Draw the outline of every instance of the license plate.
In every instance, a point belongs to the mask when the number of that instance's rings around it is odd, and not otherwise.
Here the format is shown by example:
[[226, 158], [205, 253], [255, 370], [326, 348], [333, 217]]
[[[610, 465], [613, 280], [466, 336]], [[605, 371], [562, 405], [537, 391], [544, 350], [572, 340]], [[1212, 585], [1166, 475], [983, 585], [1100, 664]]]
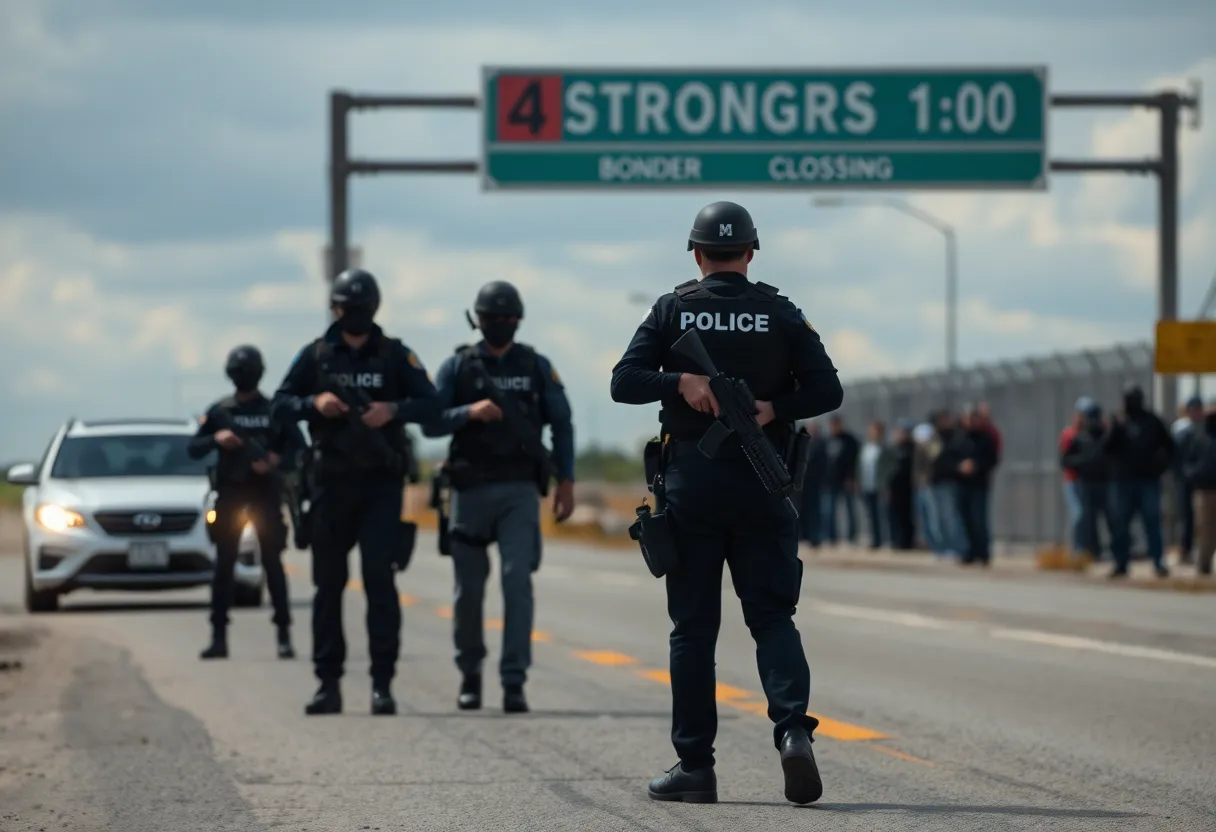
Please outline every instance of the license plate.
[[158, 542], [134, 542], [129, 545], [128, 558], [128, 566], [133, 569], [160, 569], [167, 568], [169, 564], [169, 548], [166, 543]]

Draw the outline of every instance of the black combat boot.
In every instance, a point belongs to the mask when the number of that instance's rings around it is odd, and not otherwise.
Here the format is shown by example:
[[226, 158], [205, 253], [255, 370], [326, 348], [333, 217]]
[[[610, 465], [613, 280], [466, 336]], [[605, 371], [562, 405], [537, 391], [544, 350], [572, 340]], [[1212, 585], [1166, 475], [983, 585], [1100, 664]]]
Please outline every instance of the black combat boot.
[[529, 708], [522, 685], [504, 685], [503, 708], [504, 712], [509, 713], [524, 713], [528, 712]]
[[463, 678], [461, 685], [457, 703], [460, 710], [479, 710], [482, 705], [482, 681], [479, 675], [468, 675]]
[[692, 771], [686, 770], [681, 763], [668, 770], [666, 774], [651, 781], [647, 792], [650, 799], [660, 801], [696, 803], [717, 803], [717, 790], [716, 775], [713, 767], [700, 768]]
[[822, 796], [823, 786], [812, 749], [812, 741], [806, 730], [799, 726], [788, 730], [780, 743], [780, 757], [785, 779], [785, 796], [787, 800], [802, 805], [814, 802]]
[[211, 642], [209, 646], [201, 652], [200, 659], [206, 660], [213, 659], [223, 659], [228, 658], [228, 649], [226, 639], [226, 631], [222, 628], [214, 628]]
[[322, 681], [312, 699], [305, 707], [305, 715], [321, 715], [341, 713], [343, 705], [339, 683], [335, 680]]
[[371, 703], [371, 713], [374, 715], [392, 715], [396, 714], [396, 703], [391, 693], [390, 687], [388, 683], [373, 683]]
[[279, 627], [277, 633], [277, 650], [279, 659], [291, 659], [295, 658], [295, 652], [291, 642], [289, 627]]

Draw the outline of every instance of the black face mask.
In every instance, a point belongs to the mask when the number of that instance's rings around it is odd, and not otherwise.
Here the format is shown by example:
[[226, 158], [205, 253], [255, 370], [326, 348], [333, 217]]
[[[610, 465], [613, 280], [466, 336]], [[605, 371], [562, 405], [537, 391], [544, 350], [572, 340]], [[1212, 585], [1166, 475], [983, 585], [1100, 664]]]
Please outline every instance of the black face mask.
[[238, 370], [234, 371], [229, 375], [236, 389], [240, 393], [251, 393], [257, 390], [260, 379], [260, 374], [252, 370]]
[[482, 322], [480, 329], [488, 345], [494, 348], [502, 348], [511, 342], [519, 324], [508, 319], [491, 319]]
[[353, 335], [364, 335], [370, 332], [373, 325], [374, 311], [364, 307], [346, 308], [338, 322], [343, 332]]

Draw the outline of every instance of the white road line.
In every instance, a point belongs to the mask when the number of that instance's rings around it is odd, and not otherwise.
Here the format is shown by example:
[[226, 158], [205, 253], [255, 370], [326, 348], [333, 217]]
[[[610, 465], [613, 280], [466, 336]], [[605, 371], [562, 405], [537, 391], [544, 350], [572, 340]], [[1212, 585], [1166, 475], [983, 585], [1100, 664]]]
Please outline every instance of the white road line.
[[1100, 641], [1081, 637], [1065, 636], [1035, 631], [999, 629], [989, 631], [988, 635], [994, 638], [1023, 641], [1071, 649], [1087, 650], [1128, 657], [1153, 659], [1216, 669], [1216, 658], [1155, 648]]
[[831, 615], [892, 623], [904, 626], [932, 629], [957, 629], [957, 623], [910, 613], [895, 612], [881, 609], [813, 602], [812, 609]]
[[985, 627], [977, 623], [947, 620], [889, 610], [812, 601], [810, 605], [813, 610], [830, 615], [876, 621], [917, 628], [943, 630], [968, 630], [997, 639], [1017, 641], [1077, 650], [1086, 650], [1118, 656], [1164, 661], [1216, 669], [1216, 658], [1164, 649], [1117, 643], [1031, 630]]

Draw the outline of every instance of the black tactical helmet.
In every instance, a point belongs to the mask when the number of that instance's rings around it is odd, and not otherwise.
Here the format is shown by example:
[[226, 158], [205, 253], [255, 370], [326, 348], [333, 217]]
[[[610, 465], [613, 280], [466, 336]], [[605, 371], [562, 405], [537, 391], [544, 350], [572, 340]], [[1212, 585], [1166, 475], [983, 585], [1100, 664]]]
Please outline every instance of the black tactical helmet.
[[370, 272], [360, 269], [349, 269], [336, 276], [331, 288], [331, 305], [344, 309], [362, 308], [367, 309], [373, 314], [377, 311], [380, 304], [380, 292], [375, 278]]
[[474, 311], [480, 315], [523, 318], [524, 310], [521, 298], [516, 288], [510, 283], [503, 281], [493, 281], [484, 285], [478, 292], [474, 306]]
[[687, 250], [691, 251], [695, 248], [744, 248], [759, 249], [758, 234], [750, 214], [745, 208], [733, 202], [719, 201], [706, 206], [696, 216], [689, 238]]
[[262, 355], [258, 349], [251, 345], [242, 345], [232, 349], [228, 355], [225, 367], [226, 375], [236, 383], [239, 379], [250, 381], [255, 384], [261, 379], [265, 369]]

